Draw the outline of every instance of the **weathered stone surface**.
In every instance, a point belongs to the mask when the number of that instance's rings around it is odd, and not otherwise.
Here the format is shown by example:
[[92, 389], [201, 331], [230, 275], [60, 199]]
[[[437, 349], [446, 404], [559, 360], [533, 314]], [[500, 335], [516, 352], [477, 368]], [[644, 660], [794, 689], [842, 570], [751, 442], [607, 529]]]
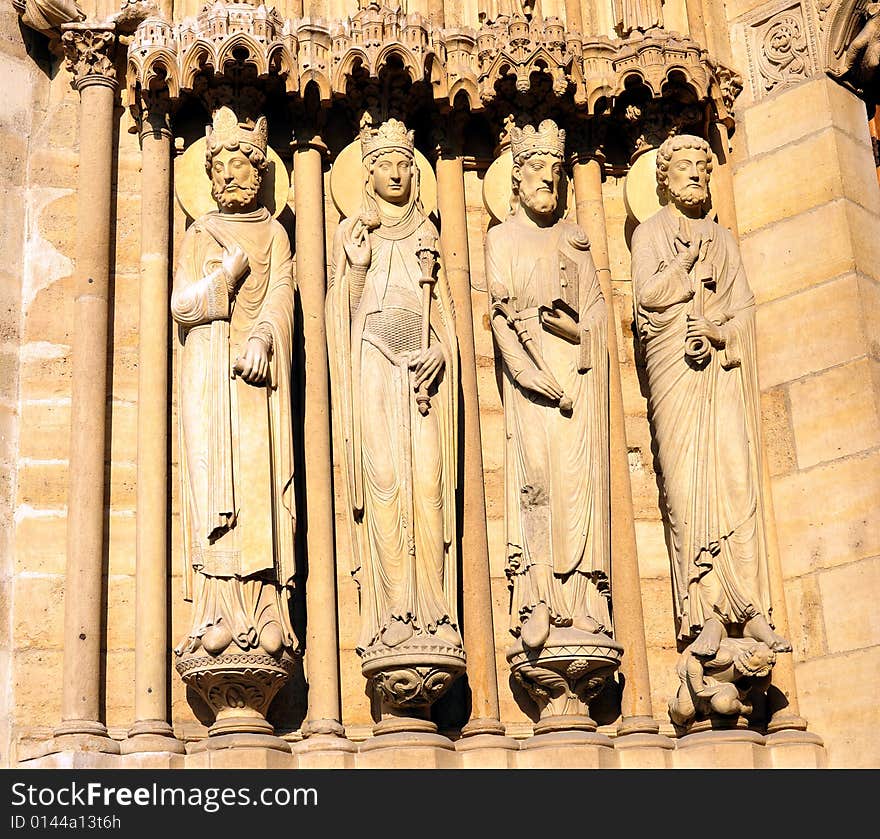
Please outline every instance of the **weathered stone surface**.
[[786, 388], [776, 388], [761, 394], [762, 433], [764, 452], [771, 476], [788, 473], [796, 467], [795, 443], [787, 397]]
[[773, 492], [777, 523], [777, 531], [783, 571], [786, 577], [797, 577], [818, 569], [839, 565], [880, 554], [880, 454], [873, 452], [859, 456], [854, 456], [774, 479]]
[[[880, 225], [880, 219], [844, 199], [838, 199], [797, 215], [780, 220], [743, 238], [741, 248], [744, 265], [759, 304], [780, 298], [855, 269], [857, 260], [865, 258], [865, 251], [854, 246], [853, 240], [856, 233], [855, 222], [862, 221], [865, 234], [861, 236], [869, 254], [879, 250], [875, 238]], [[825, 230], [827, 236], [821, 248], [804, 249], [804, 242], [810, 239], [818, 229]]]
[[63, 633], [63, 609], [58, 606], [63, 603], [64, 589], [64, 577], [55, 574], [42, 576], [19, 575], [14, 579], [13, 596], [13, 634], [16, 650], [41, 649], [48, 649], [56, 646]]
[[[827, 656], [798, 664], [796, 671], [801, 714], [807, 719], [812, 730], [818, 732], [834, 732], [825, 739], [830, 768], [874, 768], [877, 764], [876, 684], [872, 679], [860, 678], [856, 674], [875, 674], [880, 671], [880, 648], [876, 645], [871, 648], [841, 655]], [[847, 689], [839, 692], [836, 686], [846, 683]], [[833, 696], [835, 701], [829, 701], [829, 696]]]
[[45, 515], [33, 515], [21, 514], [15, 525], [15, 573], [25, 572], [39, 574], [63, 574], [65, 570], [66, 554], [66, 534], [67, 522], [65, 514]]
[[13, 659], [12, 678], [12, 687], [15, 700], [15, 717], [30, 729], [42, 726], [54, 727], [59, 724], [61, 714], [62, 655], [59, 636], [59, 647], [52, 649], [23, 650], [16, 653]]
[[819, 574], [808, 574], [802, 577], [787, 580], [785, 586], [785, 595], [793, 653], [796, 661], [810, 660], [824, 655], [828, 652], [825, 640], [825, 618], [818, 580]]
[[[791, 296], [758, 307], [757, 318], [759, 381], [762, 391], [860, 356], [865, 352], [865, 336], [862, 324], [858, 279], [853, 275], [847, 275]], [[820, 341], [807, 336], [822, 336]]]
[[669, 560], [662, 521], [658, 518], [653, 520], [635, 520], [635, 527], [640, 574], [643, 579], [653, 579], [662, 578], [668, 581], [670, 572], [669, 565]]
[[823, 611], [825, 615], [825, 632], [829, 654], [855, 650], [880, 644], [880, 615], [877, 610], [876, 595], [880, 588], [880, 558], [874, 557], [820, 572], [817, 576]]
[[750, 155], [755, 156], [770, 152], [799, 140], [819, 130], [832, 126], [850, 135], [864, 146], [870, 148], [870, 142], [864, 104], [828, 78], [823, 76], [781, 91], [778, 95], [767, 98], [744, 112], [743, 119]]
[[872, 381], [872, 367], [877, 363], [865, 358], [855, 361], [791, 383], [789, 390], [798, 464], [801, 469], [823, 462], [880, 446], [880, 408]]
[[[880, 193], [862, 184], [860, 175], [856, 184], [846, 178], [853, 173], [865, 171], [865, 155], [870, 152], [847, 135], [834, 129], [828, 129], [812, 135], [764, 157], [750, 160], [736, 169], [734, 180], [740, 234], [745, 235], [778, 220], [793, 216], [837, 198], [849, 197], [876, 213], [880, 207]], [[810, 172], [810, 178], [801, 177], [804, 172]], [[771, 171], [775, 174], [772, 178], [765, 174]], [[778, 188], [780, 183], [785, 183], [785, 189]]]

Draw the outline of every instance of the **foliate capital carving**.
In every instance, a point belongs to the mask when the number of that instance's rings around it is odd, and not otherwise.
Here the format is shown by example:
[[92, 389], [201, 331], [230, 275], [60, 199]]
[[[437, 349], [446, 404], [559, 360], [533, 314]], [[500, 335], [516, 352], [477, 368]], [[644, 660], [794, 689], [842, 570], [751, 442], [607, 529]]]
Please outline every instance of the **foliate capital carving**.
[[141, 135], [172, 136], [170, 121], [171, 100], [167, 87], [154, 90], [144, 90], [140, 91], [139, 107], [140, 129]]
[[78, 90], [94, 84], [101, 84], [114, 87], [116, 83], [116, 72], [114, 61], [116, 38], [114, 25], [74, 23], [63, 26], [62, 43], [66, 60], [66, 69], [74, 75], [73, 86]]

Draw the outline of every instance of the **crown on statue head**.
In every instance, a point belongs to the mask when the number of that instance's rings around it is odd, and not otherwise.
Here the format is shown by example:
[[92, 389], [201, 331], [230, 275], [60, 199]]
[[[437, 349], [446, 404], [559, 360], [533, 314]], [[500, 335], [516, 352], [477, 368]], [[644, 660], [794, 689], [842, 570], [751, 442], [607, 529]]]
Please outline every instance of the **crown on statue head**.
[[378, 152], [397, 150], [413, 156], [414, 150], [414, 131], [407, 131], [405, 124], [397, 119], [391, 118], [380, 125], [377, 129], [373, 129], [368, 126], [361, 131], [361, 140], [362, 160]]
[[267, 150], [268, 134], [267, 120], [265, 116], [258, 117], [252, 127], [240, 122], [233, 110], [223, 105], [214, 114], [211, 126], [206, 126], [206, 135], [209, 148], [214, 149], [226, 147], [232, 147], [239, 144], [247, 144], [257, 149], [265, 155]]
[[523, 154], [529, 152], [536, 152], [549, 153], [562, 157], [564, 156], [566, 132], [558, 127], [551, 119], [544, 119], [536, 130], [533, 125], [527, 125], [523, 128], [513, 127], [510, 132], [512, 157], [515, 161]]

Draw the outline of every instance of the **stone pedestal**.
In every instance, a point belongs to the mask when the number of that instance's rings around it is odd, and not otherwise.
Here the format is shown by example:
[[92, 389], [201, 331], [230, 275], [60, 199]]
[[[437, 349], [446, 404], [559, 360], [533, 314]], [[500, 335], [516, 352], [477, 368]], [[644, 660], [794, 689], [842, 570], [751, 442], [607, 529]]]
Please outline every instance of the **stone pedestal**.
[[607, 636], [589, 633], [572, 627], [553, 627], [544, 646], [539, 649], [531, 649], [525, 646], [520, 637], [507, 651], [507, 658], [514, 677], [529, 693], [538, 705], [542, 717], [535, 727], [535, 735], [570, 730], [595, 731], [597, 724], [589, 715], [588, 703], [601, 691], [606, 681], [618, 669], [623, 651], [622, 646]]
[[416, 635], [396, 647], [374, 646], [367, 648], [362, 655], [362, 673], [368, 680], [380, 707], [381, 719], [374, 728], [375, 735], [388, 735], [403, 732], [421, 732], [430, 734], [436, 732], [436, 725], [428, 719], [430, 707], [465, 670], [466, 655], [460, 646], [446, 642], [434, 636]]

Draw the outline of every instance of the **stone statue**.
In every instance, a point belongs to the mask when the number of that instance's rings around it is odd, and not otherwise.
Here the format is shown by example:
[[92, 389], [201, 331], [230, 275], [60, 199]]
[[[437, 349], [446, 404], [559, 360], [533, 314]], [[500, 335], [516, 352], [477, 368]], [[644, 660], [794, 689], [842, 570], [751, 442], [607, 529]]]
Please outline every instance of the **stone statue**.
[[[527, 674], [519, 665], [540, 651], [548, 668], [552, 649], [565, 645], [570, 653], [586, 645], [603, 647], [615, 666], [621, 649], [610, 639], [610, 492], [608, 434], [608, 360], [606, 341], [608, 314], [584, 231], [558, 215], [566, 133], [546, 119], [537, 127], [511, 128], [512, 186], [511, 216], [487, 233], [486, 266], [493, 334], [503, 362], [503, 399], [506, 430], [505, 475], [507, 546], [507, 573], [511, 590], [511, 632], [518, 641], [507, 653], [517, 679]], [[573, 684], [556, 686], [571, 699]], [[595, 668], [581, 666], [577, 679]], [[569, 711], [554, 710], [554, 717], [575, 712]]]
[[880, 68], [880, 2], [868, 3], [865, 9], [867, 20], [846, 49], [841, 67], [837, 70], [827, 70], [829, 76], [852, 92], [873, 104], [880, 100], [880, 92], [877, 88], [878, 72]]
[[[194, 582], [192, 628], [177, 649], [179, 672], [198, 686], [218, 712], [217, 728], [272, 733], [268, 723], [259, 720], [289, 673], [296, 641], [289, 619], [288, 602], [294, 575], [294, 508], [291, 382], [293, 319], [293, 269], [288, 235], [257, 199], [262, 176], [267, 166], [267, 124], [262, 116], [251, 126], [240, 124], [229, 107], [217, 110], [206, 138], [206, 169], [219, 210], [200, 217], [185, 233], [174, 279], [171, 312], [179, 326], [181, 342], [178, 406], [181, 445], [182, 515], [187, 576]], [[239, 698], [245, 707], [235, 715], [219, 696], [226, 696], [234, 709]], [[258, 718], [244, 729], [234, 727], [247, 715]]]
[[742, 266], [738, 247], [731, 233], [707, 217], [711, 153], [708, 143], [698, 137], [682, 135], [665, 140], [657, 155], [657, 182], [666, 205], [637, 228], [632, 238], [632, 267], [635, 314], [646, 362], [651, 417], [658, 450], [680, 641], [690, 643], [689, 654], [706, 662], [716, 658], [724, 638], [740, 636], [762, 642], [773, 652], [791, 651], [791, 645], [772, 629], [762, 491], [759, 402], [755, 338], [755, 303]]
[[763, 642], [748, 638], [727, 638], [722, 640], [716, 653], [710, 657], [694, 655], [691, 644], [681, 654], [676, 668], [680, 683], [679, 690], [669, 704], [670, 719], [677, 728], [692, 731], [699, 730], [693, 725], [696, 720], [708, 721], [706, 728], [714, 727], [712, 719], [727, 719], [732, 727], [754, 711], [749, 696], [754, 689], [766, 689], [769, 677], [776, 660], [776, 653]]
[[361, 134], [362, 196], [360, 214], [343, 219], [335, 235], [326, 311], [334, 412], [348, 495], [354, 575], [360, 589], [361, 627], [358, 648], [364, 673], [378, 691], [384, 713], [404, 720], [426, 715], [428, 707], [465, 667], [457, 610], [456, 535], [457, 416], [458, 367], [453, 305], [439, 253], [439, 233], [422, 209], [412, 132], [394, 118], [373, 129], [367, 126]]

